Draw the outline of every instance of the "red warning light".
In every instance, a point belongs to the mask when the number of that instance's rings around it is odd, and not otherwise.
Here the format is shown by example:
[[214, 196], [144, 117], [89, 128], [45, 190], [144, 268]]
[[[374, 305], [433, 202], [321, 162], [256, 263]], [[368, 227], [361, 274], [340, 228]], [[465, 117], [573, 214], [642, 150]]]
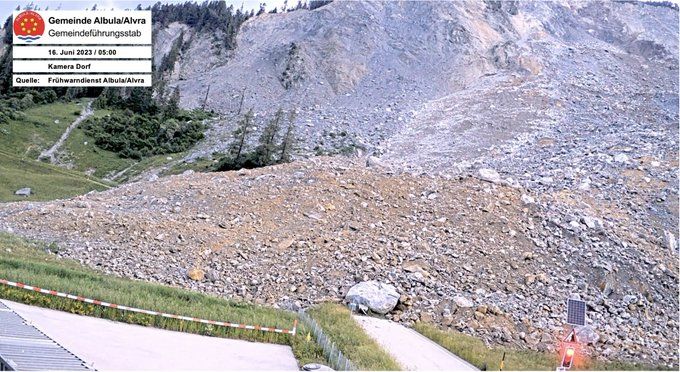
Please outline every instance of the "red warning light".
[[573, 366], [574, 359], [576, 352], [575, 347], [572, 345], [566, 345], [564, 351], [564, 353], [562, 359], [561, 367], [564, 369], [569, 369]]

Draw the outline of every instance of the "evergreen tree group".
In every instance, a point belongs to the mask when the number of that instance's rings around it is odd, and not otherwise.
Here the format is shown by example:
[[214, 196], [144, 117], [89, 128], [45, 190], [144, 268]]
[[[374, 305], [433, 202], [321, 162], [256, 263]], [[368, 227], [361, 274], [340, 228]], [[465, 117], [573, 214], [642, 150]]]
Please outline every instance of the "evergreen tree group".
[[176, 87], [167, 100], [159, 104], [152, 96], [151, 88], [136, 87], [131, 89], [105, 88], [94, 102], [94, 106], [98, 108], [113, 109], [114, 113], [105, 117], [88, 119], [83, 125], [85, 132], [94, 138], [95, 145], [103, 149], [118, 153], [121, 157], [139, 159], [153, 155], [185, 151], [191, 147], [203, 137], [204, 126], [202, 120], [208, 117], [206, 113], [195, 111], [185, 111], [180, 109], [179, 104], [180, 98], [179, 91]]
[[181, 22], [193, 28], [197, 34], [207, 33], [212, 34], [221, 33], [221, 45], [229, 49], [235, 48], [236, 44], [235, 39], [241, 24], [254, 15], [254, 11], [245, 12], [241, 9], [236, 9], [232, 6], [227, 6], [225, 1], [208, 1], [200, 3], [192, 2], [187, 2], [183, 3], [166, 4], [158, 2], [150, 8], [152, 11], [154, 24], [164, 27], [174, 22]]
[[294, 128], [295, 112], [292, 111], [286, 116], [283, 110], [279, 108], [263, 129], [256, 146], [253, 150], [247, 151], [248, 140], [253, 131], [254, 119], [253, 109], [248, 110], [238, 122], [233, 134], [234, 139], [230, 147], [229, 154], [221, 159], [214, 170], [219, 171], [238, 170], [244, 168], [257, 168], [291, 161], [296, 141]]

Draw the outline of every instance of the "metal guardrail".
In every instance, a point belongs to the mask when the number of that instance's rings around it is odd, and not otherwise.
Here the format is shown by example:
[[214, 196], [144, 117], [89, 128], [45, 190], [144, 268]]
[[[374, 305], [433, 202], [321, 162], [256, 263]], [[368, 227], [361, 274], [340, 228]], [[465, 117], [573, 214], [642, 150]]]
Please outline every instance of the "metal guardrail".
[[298, 314], [301, 322], [310, 330], [311, 335], [322, 348], [324, 356], [329, 364], [329, 366], [335, 370], [344, 371], [355, 371], [359, 369], [346, 357], [344, 355], [330, 339], [329, 337], [325, 335], [322, 329], [313, 318], [303, 311], [300, 311]]

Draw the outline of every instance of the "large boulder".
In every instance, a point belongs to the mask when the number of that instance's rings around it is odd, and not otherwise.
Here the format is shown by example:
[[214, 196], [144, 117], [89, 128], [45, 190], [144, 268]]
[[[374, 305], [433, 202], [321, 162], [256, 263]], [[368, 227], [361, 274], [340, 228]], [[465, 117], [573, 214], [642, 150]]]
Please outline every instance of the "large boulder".
[[396, 307], [400, 296], [397, 292], [394, 286], [376, 281], [365, 281], [357, 284], [350, 288], [345, 298], [347, 302], [356, 304], [360, 306], [363, 305], [367, 307], [372, 311], [379, 314], [386, 314]]
[[593, 345], [599, 341], [600, 337], [593, 327], [589, 325], [585, 325], [587, 326], [582, 326], [576, 327], [576, 332], [577, 340], [582, 343]]

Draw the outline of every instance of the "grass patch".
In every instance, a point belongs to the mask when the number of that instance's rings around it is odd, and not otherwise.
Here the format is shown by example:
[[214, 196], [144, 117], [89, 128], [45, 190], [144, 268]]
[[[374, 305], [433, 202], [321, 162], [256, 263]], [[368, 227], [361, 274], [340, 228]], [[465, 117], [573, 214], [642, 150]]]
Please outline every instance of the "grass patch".
[[187, 152], [183, 152], [179, 153], [175, 153], [158, 155], [154, 155], [136, 162], [130, 167], [128, 168], [126, 172], [115, 180], [119, 182], [128, 182], [148, 170], [154, 168], [159, 168], [163, 167], [177, 159], [184, 157]]
[[[36, 201], [42, 201], [66, 198], [86, 193], [95, 190], [104, 190], [113, 185], [75, 171], [56, 166], [36, 160], [41, 151], [53, 145], [61, 136], [66, 129], [79, 115], [82, 110], [82, 102], [57, 102], [51, 104], [39, 105], [26, 110], [22, 115], [22, 119], [13, 120], [0, 126], [0, 202], [27, 200]], [[29, 186], [34, 194], [28, 197], [14, 195], [15, 190]]]
[[182, 161], [173, 165], [168, 169], [160, 173], [162, 176], [182, 174], [184, 172], [188, 170], [192, 170], [196, 172], [209, 172], [213, 171], [216, 164], [215, 160], [211, 157], [202, 157], [190, 162], [186, 162]]
[[[21, 184], [18, 188], [29, 187], [37, 189], [40, 184], [53, 182], [54, 190], [49, 192], [41, 191], [40, 196], [31, 197], [30, 200], [47, 200], [74, 196], [92, 190], [77, 183], [74, 179], [79, 175], [88, 179], [98, 180], [110, 177], [126, 169], [119, 180], [127, 181], [153, 167], [161, 167], [170, 162], [166, 157], [179, 158], [186, 153], [178, 153], [157, 155], [138, 160], [120, 157], [116, 152], [105, 150], [95, 145], [95, 138], [86, 134], [84, 127], [85, 123], [81, 123], [78, 127], [74, 128], [56, 154], [61, 162], [71, 168], [60, 167], [66, 171], [58, 176], [68, 176], [67, 179], [57, 177], [50, 180], [50, 175], [56, 167], [50, 167], [40, 170], [34, 175], [30, 174], [32, 170], [36, 170], [36, 166], [27, 167], [25, 172], [21, 172], [21, 177], [11, 182], [11, 187]], [[69, 102], [56, 102], [51, 104], [39, 105], [26, 110], [21, 114], [22, 118], [0, 125], [0, 151], [9, 156], [15, 156], [24, 161], [36, 160], [41, 152], [56, 143], [66, 129], [80, 114], [86, 100]], [[90, 119], [100, 119], [112, 114], [122, 114], [123, 110], [95, 109]], [[23, 167], [14, 159], [0, 159], [1, 171]], [[12, 196], [15, 189], [10, 190], [0, 190], [0, 201], [24, 200]], [[9, 182], [17, 172], [0, 173], [0, 187]], [[36, 187], [32, 186], [33, 177], [40, 181]], [[202, 113], [191, 113], [199, 119], [203, 119]]]
[[[76, 172], [30, 159], [23, 159], [0, 149], [0, 202], [27, 200], [36, 201], [41, 201], [65, 198], [86, 193], [93, 190], [103, 191], [113, 185]], [[24, 187], [31, 187], [33, 194], [27, 197], [13, 195], [15, 191]]]
[[348, 358], [361, 370], [400, 370], [401, 366], [371, 338], [367, 335], [361, 327], [352, 317], [350, 311], [345, 307], [337, 304], [325, 303], [308, 310], [309, 315], [316, 320], [326, 334], [337, 346], [344, 354]]
[[[455, 331], [443, 331], [430, 324], [419, 322], [414, 325], [415, 330], [477, 367], [481, 369], [486, 366], [488, 370], [499, 370], [501, 360], [505, 352], [504, 370], [554, 370], [560, 362], [559, 355], [529, 350], [519, 350], [501, 347], [495, 348], [487, 347], [480, 339]], [[580, 370], [647, 370], [660, 368], [647, 365], [618, 362], [606, 362], [576, 357], [573, 369]]]
[[73, 169], [78, 171], [87, 173], [99, 178], [103, 178], [111, 175], [136, 163], [134, 160], [121, 158], [116, 153], [98, 148], [94, 143], [94, 139], [87, 135], [82, 128], [76, 127], [70, 134], [62, 148], [66, 155], [66, 162], [73, 164]]
[[[98, 178], [108, 178], [124, 170], [127, 170], [116, 178], [116, 182], [126, 182], [149, 169], [162, 166], [185, 155], [185, 152], [154, 155], [146, 157], [140, 160], [122, 157], [116, 152], [103, 149], [95, 145], [95, 138], [88, 135], [81, 125], [73, 130], [63, 146], [67, 162], [73, 165], [74, 169], [83, 172], [90, 174]], [[102, 118], [113, 113], [121, 113], [121, 110], [96, 109], [90, 118]], [[173, 160], [168, 160], [169, 156]]]
[[13, 120], [0, 126], [0, 148], [6, 152], [23, 157], [37, 159], [41, 151], [53, 145], [67, 128], [79, 115], [83, 105], [77, 102], [58, 102], [50, 104], [40, 105], [24, 111], [23, 119]]
[[[49, 253], [58, 250], [57, 245], [31, 242], [6, 233], [0, 233], [0, 275], [5, 279], [22, 282], [45, 288], [130, 306], [188, 316], [239, 323], [263, 325], [291, 329], [296, 313], [224, 299], [182, 289], [105, 275], [84, 267], [74, 261], [61, 259]], [[0, 285], [0, 298], [53, 309], [140, 325], [212, 336], [290, 345], [299, 363], [323, 362], [322, 350], [312, 341], [308, 343], [303, 336], [307, 331], [303, 325], [299, 325], [297, 336], [214, 326], [122, 311]]]

